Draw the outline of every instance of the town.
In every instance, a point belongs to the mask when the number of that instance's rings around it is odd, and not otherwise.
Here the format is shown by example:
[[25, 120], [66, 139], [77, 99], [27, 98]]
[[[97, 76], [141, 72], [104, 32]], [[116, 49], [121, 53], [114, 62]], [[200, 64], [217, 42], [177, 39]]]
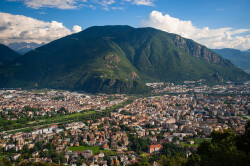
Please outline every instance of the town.
[[[99, 165], [103, 166], [108, 165], [130, 165], [142, 160], [144, 156], [150, 157], [156, 166], [155, 158], [164, 151], [171, 153], [171, 148], [183, 153], [187, 157], [191, 155], [202, 141], [211, 141], [210, 135], [212, 131], [222, 131], [229, 128], [236, 133], [244, 133], [245, 126], [249, 118], [250, 110], [249, 82], [241, 85], [226, 84], [211, 87], [207, 86], [196, 86], [191, 82], [185, 82], [189, 85], [181, 85], [168, 84], [168, 86], [160, 89], [164, 84], [158, 83], [150, 83], [148, 86], [154, 87], [156, 92], [172, 92], [168, 94], [156, 94], [134, 97], [136, 96], [116, 94], [112, 95], [104, 94], [89, 95], [75, 92], [51, 90], [1, 90], [0, 95], [1, 135], [0, 146], [1, 148], [0, 155], [8, 158], [13, 162], [17, 163], [28, 162], [44, 162], [68, 165], [88, 165], [95, 166]], [[186, 93], [191, 91], [194, 93]], [[200, 93], [205, 91], [208, 93]]]

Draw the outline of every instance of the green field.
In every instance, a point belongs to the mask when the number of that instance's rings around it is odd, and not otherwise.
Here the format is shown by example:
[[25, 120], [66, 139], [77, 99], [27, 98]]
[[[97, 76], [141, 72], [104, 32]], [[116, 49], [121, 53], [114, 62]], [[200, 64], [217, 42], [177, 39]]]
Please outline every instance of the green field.
[[206, 141], [211, 142], [211, 139], [201, 138], [195, 138], [194, 140], [194, 144], [190, 144], [182, 142], [180, 143], [183, 147], [188, 146], [197, 146], [202, 143], [202, 142], [206, 140]]
[[250, 119], [250, 116], [244, 116], [244, 118]]
[[35, 129], [31, 128], [24, 128], [26, 129], [22, 129], [8, 132], [8, 134], [12, 134], [20, 132], [29, 132]]
[[211, 139], [209, 137], [208, 139], [204, 138], [195, 138], [194, 141], [195, 144], [199, 144], [206, 140], [206, 141], [211, 142]]
[[91, 147], [85, 146], [81, 146], [77, 147], [69, 147], [68, 150], [72, 150], [73, 152], [77, 151], [92, 150], [94, 155], [98, 153], [100, 151], [105, 152], [103, 153], [107, 153], [110, 151], [108, 150], [101, 150], [101, 148], [99, 147], [94, 147], [96, 146]]
[[[53, 121], [62, 120], [66, 119], [71, 118], [77, 117], [85, 115], [94, 114], [97, 112], [95, 111], [88, 111], [86, 112], [82, 112], [68, 115], [64, 116], [66, 115], [60, 116], [59, 116], [53, 119]], [[52, 120], [50, 119], [52, 118], [48, 119], [48, 120]]]

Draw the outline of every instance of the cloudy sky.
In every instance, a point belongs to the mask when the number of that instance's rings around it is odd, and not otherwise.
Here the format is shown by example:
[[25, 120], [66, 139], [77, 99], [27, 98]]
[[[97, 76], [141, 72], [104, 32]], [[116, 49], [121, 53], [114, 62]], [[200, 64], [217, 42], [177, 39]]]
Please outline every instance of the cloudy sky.
[[184, 37], [189, 38], [210, 48], [234, 48], [243, 50], [250, 49], [250, 0], [158, 0], [0, 0], [0, 43], [7, 44], [15, 42], [25, 42], [46, 43], [70, 34], [75, 33], [95, 25], [129, 25], [135, 27], [153, 27], [167, 32], [179, 34]]

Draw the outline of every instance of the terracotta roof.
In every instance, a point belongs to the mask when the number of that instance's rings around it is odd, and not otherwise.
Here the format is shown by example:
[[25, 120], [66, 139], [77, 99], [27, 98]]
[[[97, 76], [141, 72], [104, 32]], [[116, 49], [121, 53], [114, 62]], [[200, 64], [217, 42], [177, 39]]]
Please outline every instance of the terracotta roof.
[[158, 144], [156, 145], [149, 145], [149, 148], [154, 148], [159, 147], [157, 148], [162, 148], [162, 145]]

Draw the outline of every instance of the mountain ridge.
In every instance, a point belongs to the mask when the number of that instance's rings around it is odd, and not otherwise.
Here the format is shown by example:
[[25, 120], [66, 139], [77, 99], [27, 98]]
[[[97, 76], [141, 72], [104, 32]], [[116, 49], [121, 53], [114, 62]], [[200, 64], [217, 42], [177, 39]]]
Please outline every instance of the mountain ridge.
[[45, 44], [45, 43], [40, 44], [32, 42], [33, 43], [21, 42], [19, 42], [14, 43], [9, 43], [7, 46], [18, 53], [22, 55], [23, 55], [28, 52], [37, 48]]
[[43, 87], [80, 90], [95, 93], [95, 92], [116, 93], [138, 93], [150, 90], [143, 83], [148, 82], [160, 81], [169, 82], [180, 82], [186, 80], [196, 80], [205, 79], [211, 83], [215, 83], [229, 81], [240, 81], [249, 80], [250, 76], [239, 69], [235, 68], [231, 62], [222, 58], [214, 52], [203, 46], [196, 43], [189, 39], [185, 39], [177, 35], [165, 32], [152, 28], [135, 28], [128, 26], [94, 26], [80, 32], [61, 38], [27, 53], [10, 64], [6, 67], [0, 69], [0, 78], [5, 81], [0, 83], [0, 87]]
[[250, 71], [250, 52], [246, 51], [241, 51], [236, 49], [228, 48], [225, 48], [221, 49], [213, 49], [213, 50], [224, 58], [229, 60], [237, 67], [242, 69], [246, 71]]
[[17, 58], [20, 56], [22, 56], [16, 52], [7, 46], [6, 46], [2, 44], [0, 44], [0, 66], [8, 64], [8, 63]]

